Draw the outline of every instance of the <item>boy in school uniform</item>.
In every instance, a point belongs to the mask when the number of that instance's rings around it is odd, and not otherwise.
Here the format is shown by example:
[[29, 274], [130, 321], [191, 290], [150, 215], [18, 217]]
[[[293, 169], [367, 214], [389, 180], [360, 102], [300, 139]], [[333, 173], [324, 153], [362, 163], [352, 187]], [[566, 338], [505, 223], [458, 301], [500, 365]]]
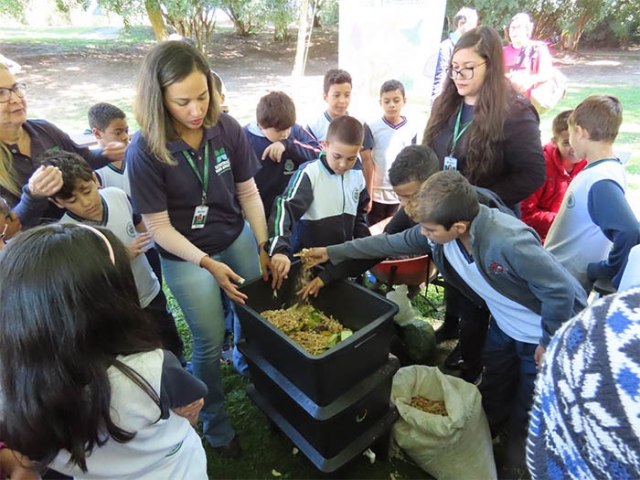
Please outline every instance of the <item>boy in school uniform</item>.
[[178, 359], [183, 359], [182, 342], [172, 316], [167, 310], [166, 299], [159, 282], [144, 254], [151, 244], [151, 235], [146, 232], [138, 234], [136, 230], [142, 223], [140, 216], [134, 214], [128, 197], [125, 192], [115, 187], [100, 188], [97, 177], [83, 158], [73, 153], [57, 151], [45, 156], [42, 164], [56, 167], [62, 172], [63, 186], [50, 200], [60, 208], [65, 209], [65, 213], [59, 221], [63, 223], [80, 223], [93, 226], [101, 226], [113, 232], [128, 250], [131, 260], [131, 267], [136, 285], [141, 306], [153, 319], [159, 330], [163, 343], [163, 347], [175, 354]]
[[613, 145], [622, 121], [622, 105], [616, 97], [605, 95], [593, 95], [582, 101], [568, 118], [569, 140], [577, 158], [586, 158], [587, 165], [568, 187], [557, 216], [550, 229], [544, 245], [579, 281], [588, 293], [597, 279], [610, 280], [613, 286], [617, 288], [631, 248], [640, 242], [640, 230], [637, 219], [625, 197], [626, 181], [624, 167], [613, 151]]
[[373, 225], [386, 218], [395, 214], [399, 207], [400, 203], [389, 180], [389, 171], [397, 155], [404, 147], [416, 143], [416, 130], [414, 124], [401, 114], [406, 101], [405, 88], [399, 80], [388, 80], [383, 83], [380, 89], [380, 104], [383, 110], [383, 115], [368, 123], [375, 143], [372, 152], [374, 171], [372, 186], [372, 206], [368, 216], [369, 224]]
[[[380, 235], [323, 248], [313, 248], [305, 256], [319, 262], [329, 260], [334, 264], [355, 258], [385, 258], [391, 255], [407, 255], [430, 254], [443, 278], [477, 305], [488, 308], [492, 316], [483, 354], [485, 369], [480, 387], [483, 396], [483, 404], [494, 436], [506, 428], [509, 440], [507, 466], [523, 468], [524, 462], [524, 447], [528, 415], [532, 400], [536, 373], [551, 337], [560, 325], [586, 306], [586, 294], [579, 284], [541, 244], [534, 231], [516, 218], [479, 204], [477, 194], [465, 178], [455, 170], [437, 172], [425, 182], [409, 208], [410, 214], [420, 224], [396, 235]], [[322, 285], [315, 279], [302, 291], [303, 295], [317, 295]]]
[[[88, 110], [88, 120], [91, 131], [100, 147], [103, 148], [111, 142], [121, 142], [128, 146], [129, 140], [129, 127], [126, 118], [126, 114], [119, 108], [111, 104], [102, 102], [94, 105]], [[125, 159], [110, 163], [106, 166], [95, 171], [103, 187], [116, 187], [122, 190], [130, 197], [131, 191]]]
[[[356, 119], [346, 115], [337, 118], [330, 124], [323, 151], [318, 159], [305, 165], [291, 179], [285, 192], [276, 199], [268, 222], [269, 236], [267, 251], [270, 257], [274, 288], [279, 288], [289, 272], [292, 253], [304, 248], [337, 244], [352, 239], [370, 235], [366, 220], [366, 209], [369, 199], [362, 170], [354, 169], [363, 140], [363, 125]], [[291, 236], [296, 227], [297, 239], [294, 246]]]
[[543, 152], [546, 165], [546, 174], [544, 184], [529, 197], [521, 202], [521, 219], [535, 230], [540, 236], [543, 243], [551, 225], [556, 217], [566, 191], [570, 183], [579, 172], [583, 170], [587, 163], [586, 159], [578, 160], [569, 142], [568, 119], [573, 110], [566, 110], [557, 115], [553, 120], [552, 127], [553, 137], [550, 143], [543, 147]]
[[260, 99], [256, 108], [256, 121], [244, 126], [245, 133], [258, 158], [262, 161], [261, 169], [254, 177], [265, 211], [265, 217], [269, 218], [271, 208], [276, 197], [284, 192], [291, 177], [301, 164], [317, 158], [320, 152], [319, 144], [313, 136], [296, 122], [296, 112], [293, 100], [283, 92], [275, 91], [267, 94]]
[[[330, 69], [325, 74], [323, 82], [323, 98], [327, 105], [327, 109], [312, 122], [308, 125], [307, 129], [316, 139], [322, 145], [326, 138], [329, 125], [335, 119], [341, 116], [349, 115], [348, 108], [350, 104], [352, 91], [352, 76], [343, 69]], [[371, 197], [374, 169], [372, 155], [372, 150], [374, 142], [369, 126], [364, 122], [364, 134], [362, 146], [359, 155], [369, 195]], [[367, 210], [372, 206], [370, 200]]]

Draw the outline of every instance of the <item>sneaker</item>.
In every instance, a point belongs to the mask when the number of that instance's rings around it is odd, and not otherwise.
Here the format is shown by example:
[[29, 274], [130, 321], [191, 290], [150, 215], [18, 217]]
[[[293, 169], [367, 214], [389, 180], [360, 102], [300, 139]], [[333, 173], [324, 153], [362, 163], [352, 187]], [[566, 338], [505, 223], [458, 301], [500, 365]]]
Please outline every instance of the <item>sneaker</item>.
[[216, 447], [211, 448], [219, 455], [231, 459], [235, 459], [240, 457], [242, 453], [242, 450], [236, 434], [228, 445]]
[[464, 364], [464, 360], [463, 360], [461, 352], [460, 343], [458, 342], [454, 348], [444, 360], [444, 365], [446, 368], [454, 370], [463, 368]]

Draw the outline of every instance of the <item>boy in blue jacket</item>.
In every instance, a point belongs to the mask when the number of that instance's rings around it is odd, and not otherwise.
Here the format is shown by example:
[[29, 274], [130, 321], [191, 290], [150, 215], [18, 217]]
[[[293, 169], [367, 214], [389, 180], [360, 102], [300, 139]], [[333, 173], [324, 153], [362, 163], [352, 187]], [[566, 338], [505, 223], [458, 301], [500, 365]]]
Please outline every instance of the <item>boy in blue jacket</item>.
[[[483, 395], [483, 403], [493, 435], [506, 430], [509, 440], [508, 465], [524, 468], [524, 449], [529, 410], [532, 403], [536, 373], [551, 337], [560, 325], [586, 306], [586, 294], [579, 284], [541, 244], [536, 232], [516, 218], [479, 204], [477, 195], [466, 179], [456, 170], [437, 172], [424, 183], [414, 201], [408, 206], [411, 216], [420, 224], [396, 235], [379, 235], [325, 248], [313, 249], [305, 256], [319, 262], [329, 260], [334, 264], [353, 258], [384, 258], [390, 256], [430, 254], [444, 279], [477, 305], [486, 307], [491, 313], [491, 321], [483, 352], [485, 370], [480, 389]], [[303, 295], [317, 295], [322, 282], [315, 279], [302, 291]]]
[[283, 92], [275, 91], [267, 94], [259, 100], [256, 110], [256, 121], [245, 126], [244, 131], [256, 155], [263, 162], [260, 170], [254, 177], [265, 211], [265, 217], [269, 218], [272, 206], [277, 196], [283, 193], [290, 179], [301, 164], [318, 158], [320, 147], [315, 138], [306, 130], [296, 122], [296, 112], [293, 100]]
[[[338, 244], [352, 239], [370, 235], [366, 219], [366, 211], [370, 200], [362, 170], [354, 169], [363, 141], [364, 127], [357, 119], [345, 115], [332, 121], [328, 129], [324, 150], [318, 159], [303, 166], [291, 179], [285, 192], [276, 199], [268, 222], [269, 236], [267, 250], [271, 259], [271, 269], [273, 277], [273, 288], [280, 287], [290, 268], [292, 254], [303, 248]], [[296, 239], [291, 238], [295, 230]]]

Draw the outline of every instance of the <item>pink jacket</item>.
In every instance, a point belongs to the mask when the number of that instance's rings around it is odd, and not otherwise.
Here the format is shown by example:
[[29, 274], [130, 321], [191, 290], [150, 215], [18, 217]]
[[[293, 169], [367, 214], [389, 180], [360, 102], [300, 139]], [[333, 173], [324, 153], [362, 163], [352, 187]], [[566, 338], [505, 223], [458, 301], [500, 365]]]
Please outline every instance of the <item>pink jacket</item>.
[[565, 193], [571, 180], [586, 166], [586, 160], [584, 159], [577, 163], [571, 173], [566, 173], [558, 148], [550, 143], [544, 146], [543, 151], [546, 164], [546, 171], [545, 180], [542, 186], [530, 196], [521, 202], [521, 220], [536, 230], [543, 242], [560, 207]]

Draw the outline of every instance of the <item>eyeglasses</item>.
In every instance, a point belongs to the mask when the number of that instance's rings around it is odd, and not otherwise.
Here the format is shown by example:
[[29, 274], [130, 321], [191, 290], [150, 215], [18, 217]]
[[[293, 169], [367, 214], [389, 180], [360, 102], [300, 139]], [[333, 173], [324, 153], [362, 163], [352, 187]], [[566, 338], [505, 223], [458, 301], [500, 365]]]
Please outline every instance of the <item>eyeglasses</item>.
[[10, 88], [4, 87], [0, 87], [0, 103], [5, 103], [10, 101], [11, 95], [12, 92], [16, 94], [18, 98], [23, 98], [26, 94], [26, 83], [16, 83]]
[[451, 67], [447, 69], [447, 74], [450, 79], [455, 80], [459, 77], [463, 80], [469, 80], [473, 79], [474, 75], [474, 70], [480, 66], [487, 64], [485, 62], [479, 64], [472, 67], [467, 67], [457, 70], [453, 69]]

